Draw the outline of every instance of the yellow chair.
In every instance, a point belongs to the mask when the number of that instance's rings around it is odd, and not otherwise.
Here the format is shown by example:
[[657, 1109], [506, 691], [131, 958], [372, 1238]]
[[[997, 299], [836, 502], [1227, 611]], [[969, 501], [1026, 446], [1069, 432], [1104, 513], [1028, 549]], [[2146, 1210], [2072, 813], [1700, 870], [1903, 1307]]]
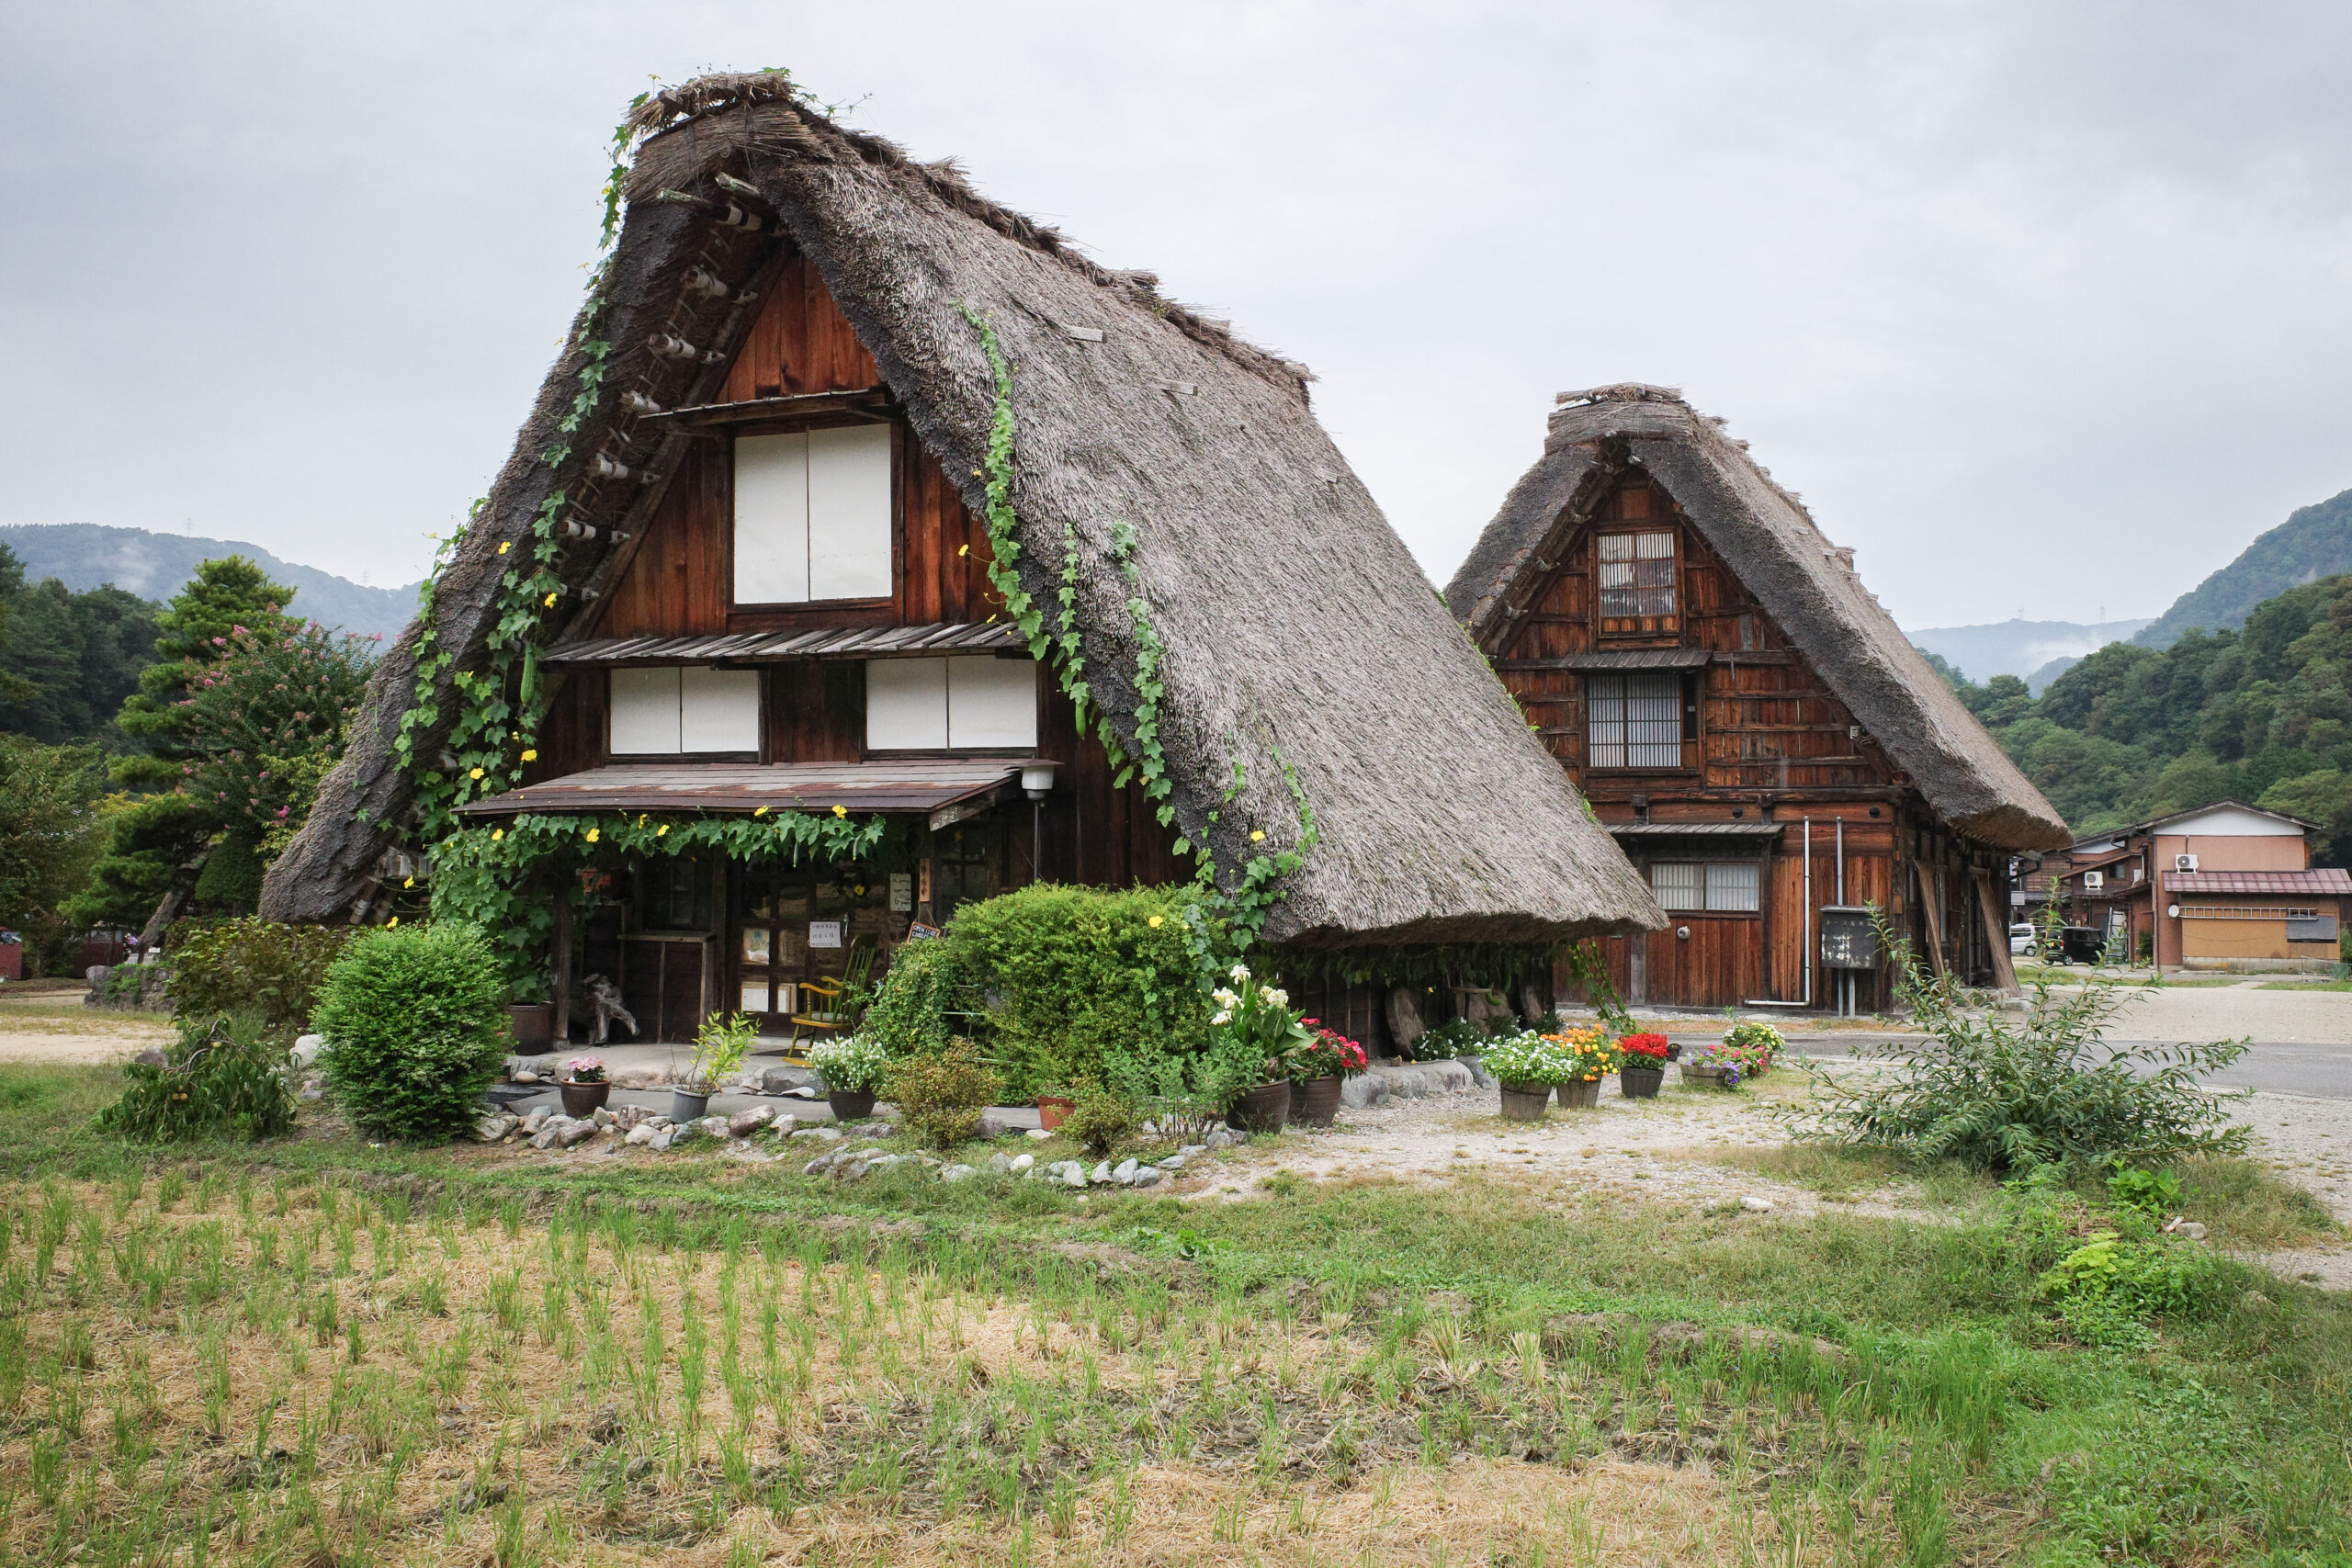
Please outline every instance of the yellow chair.
[[[841, 981], [819, 977], [805, 979], [797, 983], [795, 1011], [788, 1016], [792, 1030], [791, 1046], [797, 1050], [803, 1028], [820, 1032], [838, 1031], [847, 1026], [848, 1019], [837, 1009], [844, 987]], [[818, 1005], [810, 1006], [808, 999], [813, 997]]]

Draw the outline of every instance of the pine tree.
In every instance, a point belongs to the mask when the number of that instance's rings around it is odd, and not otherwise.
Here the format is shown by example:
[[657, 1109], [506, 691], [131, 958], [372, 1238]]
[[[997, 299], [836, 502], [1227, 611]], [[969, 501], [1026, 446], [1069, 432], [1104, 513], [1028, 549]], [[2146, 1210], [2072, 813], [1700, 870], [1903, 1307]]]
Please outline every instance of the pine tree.
[[290, 624], [283, 610], [294, 591], [269, 580], [259, 567], [241, 555], [206, 561], [157, 620], [153, 661], [140, 673], [140, 690], [124, 702], [118, 722], [124, 734], [145, 742], [152, 755], [119, 759], [114, 767], [118, 781], [133, 788], [167, 789], [176, 786], [190, 753], [186, 743], [187, 711], [179, 706], [192, 678], [224, 654], [240, 627], [266, 633]]

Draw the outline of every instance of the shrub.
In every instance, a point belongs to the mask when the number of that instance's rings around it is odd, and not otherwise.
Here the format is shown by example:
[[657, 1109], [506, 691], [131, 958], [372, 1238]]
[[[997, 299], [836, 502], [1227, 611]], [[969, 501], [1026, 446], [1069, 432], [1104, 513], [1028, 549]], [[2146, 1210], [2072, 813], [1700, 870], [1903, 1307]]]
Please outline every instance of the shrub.
[[1064, 1117], [1059, 1130], [1098, 1158], [1107, 1156], [1134, 1135], [1142, 1119], [1136, 1101], [1119, 1090], [1090, 1084], [1080, 1089], [1072, 1111]]
[[358, 937], [328, 971], [312, 1020], [327, 1043], [320, 1061], [332, 1089], [356, 1124], [371, 1133], [413, 1142], [446, 1138], [469, 1127], [508, 1049], [506, 992], [497, 960], [478, 931], [460, 923], [372, 930]]
[[175, 1019], [184, 1027], [205, 1031], [213, 1020], [238, 1012], [254, 1015], [274, 1043], [285, 1048], [307, 1030], [329, 967], [350, 942], [354, 928], [286, 925], [250, 917], [194, 926], [172, 946], [168, 988]]
[[876, 1041], [888, 1055], [902, 1056], [944, 1054], [958, 1032], [956, 1015], [973, 1011], [977, 1003], [962, 952], [952, 939], [931, 939], [900, 945], [861, 1022], [859, 1033]]
[[822, 1077], [828, 1089], [852, 1093], [879, 1092], [893, 1062], [878, 1039], [866, 1032], [824, 1039], [813, 1046], [808, 1055], [810, 1066]]
[[1001, 1078], [980, 1057], [970, 1041], [957, 1038], [944, 1053], [913, 1056], [896, 1063], [886, 1076], [887, 1091], [906, 1128], [928, 1145], [944, 1151], [971, 1139], [982, 1111], [997, 1102], [1001, 1091]]
[[[966, 907], [957, 912], [947, 933], [975, 986], [988, 994], [993, 1055], [1013, 1092], [1031, 1095], [1039, 1088], [1106, 1077], [1114, 1062], [1147, 1069], [1159, 1058], [1192, 1056], [1205, 1046], [1208, 1010], [1187, 936], [1193, 904], [1182, 888], [1113, 892], [1052, 884], [1039, 884]], [[893, 1050], [905, 1048], [886, 1032]]]
[[2159, 1162], [2188, 1154], [2238, 1153], [2247, 1131], [2225, 1126], [2233, 1099], [2200, 1089], [2199, 1078], [2235, 1062], [2246, 1043], [2109, 1045], [2101, 1035], [2118, 1004], [2111, 985], [2095, 981], [2061, 997], [2041, 985], [2022, 1019], [1984, 1005], [1984, 999], [1943, 976], [1928, 978], [1907, 945], [1881, 923], [1881, 942], [1895, 965], [1897, 997], [1910, 1006], [1926, 1041], [1856, 1046], [1855, 1055], [1885, 1063], [1890, 1072], [1818, 1079], [1826, 1103], [1810, 1133], [1841, 1143], [1894, 1149], [1922, 1160], [1949, 1159], [1996, 1172], [2049, 1165], [2085, 1169], [2117, 1162]]
[[1520, 1032], [1515, 1027], [1500, 1037], [1493, 1037], [1476, 1022], [1459, 1018], [1451, 1020], [1427, 1032], [1410, 1049], [1415, 1061], [1438, 1061], [1467, 1055], [1480, 1055], [1489, 1047], [1489, 1038], [1515, 1038]]
[[123, 1068], [128, 1086], [120, 1100], [98, 1114], [97, 1126], [139, 1142], [165, 1142], [221, 1136], [253, 1140], [283, 1135], [292, 1125], [293, 1100], [284, 1047], [277, 1043], [259, 1018], [247, 1014], [215, 1021], [202, 1032], [186, 1030], [178, 1043], [167, 1051], [164, 1067], [133, 1061]]

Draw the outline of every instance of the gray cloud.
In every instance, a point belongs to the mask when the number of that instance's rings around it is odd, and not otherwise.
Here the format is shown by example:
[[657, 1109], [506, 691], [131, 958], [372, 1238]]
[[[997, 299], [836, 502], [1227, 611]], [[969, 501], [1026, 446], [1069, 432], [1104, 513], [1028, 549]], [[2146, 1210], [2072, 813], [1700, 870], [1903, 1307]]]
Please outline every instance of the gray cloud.
[[1433, 578], [1443, 580], [1539, 444], [1553, 390], [1622, 378], [1673, 382], [1753, 442], [1907, 624], [2153, 613], [2290, 509], [2352, 485], [2345, 366], [2352, 340], [2352, 115], [2338, 85], [2352, 23], [2334, 6], [1729, 5], [811, 6], [762, 5], [19, 6], [0, 16], [18, 132], [0, 148], [0, 326], [13, 350], [0, 398], [14, 522], [100, 521], [225, 535], [379, 582], [413, 577], [499, 462], [576, 300], [594, 236], [605, 130], [650, 74], [779, 64], [922, 155], [960, 154], [981, 185], [1318, 368], [1320, 410]]

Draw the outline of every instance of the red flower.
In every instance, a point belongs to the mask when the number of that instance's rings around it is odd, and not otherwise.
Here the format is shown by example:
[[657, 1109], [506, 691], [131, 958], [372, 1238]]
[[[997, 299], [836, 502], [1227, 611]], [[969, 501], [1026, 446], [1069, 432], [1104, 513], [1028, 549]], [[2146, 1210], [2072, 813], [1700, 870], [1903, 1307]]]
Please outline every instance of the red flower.
[[1627, 1055], [1663, 1060], [1668, 1055], [1669, 1043], [1665, 1035], [1654, 1032], [1641, 1032], [1623, 1037], [1618, 1043]]

